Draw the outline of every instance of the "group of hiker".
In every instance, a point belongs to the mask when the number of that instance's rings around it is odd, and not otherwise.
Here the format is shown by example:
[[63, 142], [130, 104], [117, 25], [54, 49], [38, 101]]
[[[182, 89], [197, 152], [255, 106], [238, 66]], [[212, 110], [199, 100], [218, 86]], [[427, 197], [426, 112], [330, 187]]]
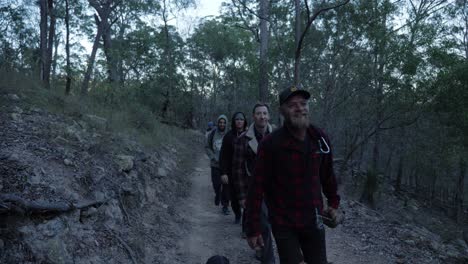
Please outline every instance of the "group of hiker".
[[[337, 193], [337, 184], [333, 169], [333, 163], [331, 145], [327, 135], [320, 129], [309, 123], [309, 92], [290, 85], [279, 94], [280, 112], [284, 119], [283, 125], [274, 131], [270, 122], [270, 109], [266, 103], [256, 103], [252, 110], [252, 124], [248, 125], [246, 115], [241, 112], [236, 112], [228, 123], [226, 115], [220, 115], [215, 123], [210, 123], [206, 135], [206, 150], [211, 162], [211, 178], [214, 191], [214, 204], [221, 207], [222, 214], [230, 215], [229, 203], [234, 214], [234, 224], [242, 224], [242, 233], [251, 248], [255, 250], [255, 256], [262, 263], [268, 264], [276, 263], [273, 245], [274, 238], [281, 264], [323, 264], [328, 263], [326, 255], [324, 223], [332, 227], [339, 221], [337, 211], [340, 199]], [[323, 205], [322, 192], [327, 199], [327, 207]], [[232, 128], [227, 130], [229, 122]]]

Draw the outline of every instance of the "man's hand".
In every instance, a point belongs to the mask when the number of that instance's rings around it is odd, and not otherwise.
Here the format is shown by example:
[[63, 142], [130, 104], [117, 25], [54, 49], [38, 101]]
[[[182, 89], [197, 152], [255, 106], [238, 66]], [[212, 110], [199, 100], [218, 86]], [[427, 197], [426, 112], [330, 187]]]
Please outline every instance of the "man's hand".
[[263, 239], [261, 235], [257, 235], [259, 236], [249, 237], [248, 236], [247, 241], [249, 245], [252, 249], [257, 249], [263, 247], [264, 247], [264, 243]]
[[241, 208], [245, 209], [246, 208], [245, 205], [246, 200], [244, 199], [240, 200], [239, 199], [239, 204]]
[[331, 228], [334, 228], [340, 224], [344, 221], [344, 214], [336, 209], [329, 207], [324, 212], [324, 216], [323, 218], [324, 224]]
[[331, 207], [330, 206], [327, 210], [326, 214], [334, 221], [338, 220], [337, 219], [337, 210]]
[[225, 174], [221, 176], [221, 180], [223, 184], [228, 184], [229, 183], [228, 176]]

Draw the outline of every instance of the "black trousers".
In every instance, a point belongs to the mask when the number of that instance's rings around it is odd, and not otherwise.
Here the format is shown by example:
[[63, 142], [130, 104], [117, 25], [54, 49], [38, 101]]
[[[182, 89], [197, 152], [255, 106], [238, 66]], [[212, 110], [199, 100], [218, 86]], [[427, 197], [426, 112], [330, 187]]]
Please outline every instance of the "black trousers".
[[211, 178], [213, 187], [215, 194], [215, 199], [216, 201], [220, 201], [223, 206], [229, 206], [229, 188], [228, 184], [223, 184], [221, 180], [221, 171], [219, 168], [215, 167], [211, 167]]
[[234, 183], [234, 182], [231, 175], [228, 175], [229, 181], [229, 190], [231, 205], [231, 207], [233, 211], [236, 218], [237, 219], [241, 217], [241, 209], [240, 204], [238, 198], [238, 194], [235, 188]]
[[281, 264], [297, 264], [304, 261], [308, 264], [327, 264], [325, 237], [325, 232], [324, 227], [320, 229], [314, 226], [299, 229], [280, 226], [272, 226], [273, 233], [276, 243]]
[[[260, 260], [262, 264], [272, 264], [276, 263], [274, 253], [273, 244], [272, 229], [268, 219], [268, 209], [264, 201], [262, 202], [260, 220], [261, 221], [262, 235], [264, 246], [262, 249], [262, 256]], [[243, 216], [242, 223], [243, 232], [244, 231], [248, 233], [247, 228], [247, 223], [245, 218]], [[245, 208], [244, 213], [249, 210], [249, 208]]]

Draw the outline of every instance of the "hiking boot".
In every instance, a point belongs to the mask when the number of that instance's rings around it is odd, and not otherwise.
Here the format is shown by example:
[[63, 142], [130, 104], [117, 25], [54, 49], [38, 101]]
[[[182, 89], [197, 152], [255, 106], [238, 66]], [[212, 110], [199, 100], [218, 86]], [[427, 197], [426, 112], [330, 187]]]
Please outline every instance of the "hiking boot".
[[229, 210], [227, 206], [223, 206], [222, 211], [223, 214], [225, 215], [229, 215], [230, 214]]

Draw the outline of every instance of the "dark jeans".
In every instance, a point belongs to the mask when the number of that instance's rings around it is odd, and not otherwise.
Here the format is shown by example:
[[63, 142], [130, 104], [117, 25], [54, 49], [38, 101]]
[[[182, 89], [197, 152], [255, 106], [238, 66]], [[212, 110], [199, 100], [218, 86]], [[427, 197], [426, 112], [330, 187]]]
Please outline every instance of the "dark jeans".
[[[261, 263], [264, 264], [271, 264], [276, 263], [275, 261], [273, 245], [273, 239], [271, 229], [271, 225], [269, 224], [268, 217], [268, 210], [264, 201], [262, 203], [261, 212], [261, 216], [260, 218], [262, 230], [262, 236], [264, 244], [264, 246], [262, 250], [262, 254]], [[244, 231], [246, 231], [246, 222], [244, 217], [243, 216], [242, 222], [242, 226]], [[244, 215], [245, 214], [245, 210], [249, 210], [248, 209], [247, 207], [244, 211]]]
[[237, 219], [241, 217], [241, 211], [240, 204], [238, 198], [237, 191], [236, 191], [232, 177], [229, 174], [229, 191], [230, 195], [231, 207], [235, 215], [236, 220]]
[[229, 189], [228, 184], [223, 184], [221, 180], [221, 171], [220, 169], [215, 167], [211, 167], [211, 178], [213, 187], [215, 194], [215, 200], [219, 202], [220, 201], [223, 206], [229, 206]]
[[303, 228], [299, 229], [280, 226], [273, 226], [273, 234], [277, 245], [280, 261], [281, 264], [296, 264], [304, 261], [308, 264], [327, 264], [325, 237], [325, 228], [319, 229], [313, 226], [308, 228]]

